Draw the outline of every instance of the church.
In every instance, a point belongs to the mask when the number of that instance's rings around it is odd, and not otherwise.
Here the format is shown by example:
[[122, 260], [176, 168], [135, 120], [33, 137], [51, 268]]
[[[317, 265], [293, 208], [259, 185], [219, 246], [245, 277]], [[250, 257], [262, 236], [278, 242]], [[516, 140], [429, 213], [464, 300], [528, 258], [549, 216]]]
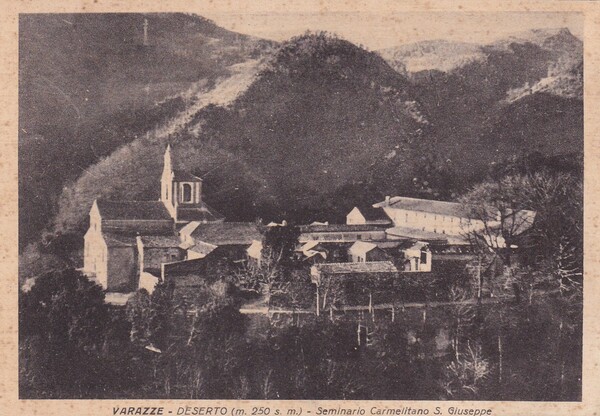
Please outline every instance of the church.
[[[156, 201], [113, 201], [101, 199], [95, 200], [90, 211], [90, 226], [84, 238], [84, 273], [101, 285], [109, 293], [131, 293], [143, 287], [151, 293], [157, 283], [172, 280], [183, 286], [193, 286], [199, 283], [197, 275], [211, 275], [210, 268], [219, 266], [224, 261], [229, 263], [253, 259], [260, 262], [263, 236], [258, 224], [251, 222], [225, 222], [225, 217], [203, 201], [203, 179], [175, 167], [171, 145], [165, 149], [163, 170], [160, 182], [160, 199]], [[386, 197], [385, 201], [365, 207], [355, 207], [348, 213], [346, 224], [315, 223], [299, 226], [299, 258], [310, 263], [340, 263], [339, 267], [315, 265], [327, 268], [327, 274], [347, 272], [349, 263], [374, 263], [390, 260], [397, 262], [397, 271], [428, 272], [432, 271], [432, 249], [464, 247], [469, 245], [463, 234], [465, 229], [471, 230], [483, 227], [459, 203], [400, 197]], [[524, 210], [514, 213], [514, 217], [519, 218], [520, 232], [530, 228], [536, 213]], [[370, 266], [362, 265], [360, 270], [365, 273]], [[266, 227], [284, 225], [272, 223]]]
[[[109, 292], [132, 292], [144, 286], [151, 291], [156, 283], [164, 279], [165, 267], [171, 266], [172, 271], [184, 263], [203, 258], [220, 246], [247, 246], [261, 237], [254, 223], [224, 223], [224, 217], [204, 201], [202, 195], [202, 179], [187, 172], [175, 168], [171, 146], [167, 145], [164, 157], [164, 164], [161, 180], [161, 195], [159, 201], [113, 201], [101, 199], [95, 200], [90, 211], [90, 226], [84, 237], [84, 261], [83, 272]], [[227, 235], [235, 235], [236, 239], [225, 239]]]

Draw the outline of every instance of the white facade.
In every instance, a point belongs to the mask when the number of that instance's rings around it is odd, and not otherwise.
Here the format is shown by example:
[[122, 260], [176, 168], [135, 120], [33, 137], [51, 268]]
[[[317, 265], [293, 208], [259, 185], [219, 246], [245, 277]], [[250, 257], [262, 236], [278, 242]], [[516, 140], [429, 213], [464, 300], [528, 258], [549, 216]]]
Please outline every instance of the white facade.
[[404, 271], [425, 272], [430, 272], [432, 265], [432, 254], [427, 243], [421, 242], [416, 242], [413, 246], [408, 248], [404, 250], [405, 259], [410, 262], [409, 269]]
[[168, 145], [164, 155], [163, 172], [161, 178], [161, 199], [169, 212], [172, 218], [176, 219], [177, 213], [177, 188], [173, 186], [173, 180], [174, 174], [173, 174], [170, 145]]
[[102, 234], [101, 225], [101, 219], [98, 207], [95, 201], [90, 212], [90, 226], [84, 237], [84, 261], [83, 272], [89, 275], [106, 290], [108, 282], [108, 247]]
[[358, 208], [359, 207], [355, 207], [347, 214], [346, 219], [346, 224], [351, 225], [363, 224], [367, 224], [367, 222], [365, 218]]
[[483, 222], [478, 220], [434, 213], [419, 211], [414, 211], [396, 208], [392, 206], [382, 208], [397, 227], [404, 227], [442, 234], [455, 235], [462, 235], [474, 230], [483, 228]]

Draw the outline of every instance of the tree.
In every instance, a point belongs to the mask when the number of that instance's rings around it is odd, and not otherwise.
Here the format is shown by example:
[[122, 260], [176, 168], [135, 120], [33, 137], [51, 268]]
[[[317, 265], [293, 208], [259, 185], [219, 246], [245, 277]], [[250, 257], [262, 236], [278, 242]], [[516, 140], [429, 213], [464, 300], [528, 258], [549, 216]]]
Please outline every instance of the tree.
[[491, 372], [489, 361], [483, 357], [481, 345], [471, 346], [469, 342], [464, 352], [460, 353], [446, 368], [442, 382], [442, 387], [447, 397], [455, 399], [468, 398], [476, 397], [483, 383], [489, 376]]
[[293, 275], [293, 259], [295, 250], [298, 244], [299, 231], [298, 227], [286, 225], [268, 227], [264, 235], [263, 246], [259, 260], [248, 262], [234, 272], [236, 281], [245, 289], [264, 295], [266, 304], [270, 306], [271, 295], [275, 293], [285, 293], [291, 282]]
[[294, 253], [298, 244], [298, 239], [300, 235], [299, 227], [285, 224], [286, 225], [269, 227], [265, 233], [263, 245], [266, 251], [273, 257], [278, 259], [278, 262], [286, 266], [290, 265], [294, 255]]
[[497, 180], [489, 180], [475, 186], [460, 199], [469, 215], [479, 226], [467, 225], [464, 229], [465, 236], [481, 251], [491, 252], [500, 258], [509, 271], [516, 246], [519, 247], [520, 258], [527, 264], [533, 265], [539, 270], [542, 263], [548, 264], [547, 271], [557, 276], [562, 286], [578, 287], [581, 283], [582, 271], [583, 196], [581, 179], [572, 174], [543, 171], [534, 173], [509, 175]]
[[101, 370], [102, 348], [105, 342], [110, 319], [108, 307], [105, 303], [102, 288], [74, 269], [69, 269], [49, 273], [39, 277], [29, 292], [20, 294], [19, 317], [20, 369], [25, 378], [21, 382], [21, 396], [36, 397], [39, 393], [54, 397], [80, 397], [84, 395], [90, 395], [103, 384], [96, 374]]
[[487, 252], [491, 251], [501, 258], [505, 265], [510, 266], [513, 249], [516, 245], [521, 234], [532, 226], [535, 218], [535, 212], [528, 210], [521, 195], [524, 185], [524, 178], [519, 176], [508, 176], [500, 180], [484, 182], [475, 186], [459, 199], [469, 220], [461, 223], [464, 236], [481, 252]]

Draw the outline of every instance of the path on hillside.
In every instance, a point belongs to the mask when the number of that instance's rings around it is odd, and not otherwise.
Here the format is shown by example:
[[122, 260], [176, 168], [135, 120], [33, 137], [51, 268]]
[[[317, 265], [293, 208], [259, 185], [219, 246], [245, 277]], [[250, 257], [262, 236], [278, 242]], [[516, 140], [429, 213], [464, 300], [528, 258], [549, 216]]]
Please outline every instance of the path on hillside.
[[199, 111], [210, 104], [223, 106], [232, 102], [251, 85], [259, 71], [261, 60], [255, 59], [227, 67], [231, 70], [232, 75], [218, 79], [213, 88], [207, 91], [202, 89], [193, 93], [193, 104], [182, 111], [163, 125], [154, 131], [154, 137], [158, 138], [162, 138], [171, 136], [187, 126]]

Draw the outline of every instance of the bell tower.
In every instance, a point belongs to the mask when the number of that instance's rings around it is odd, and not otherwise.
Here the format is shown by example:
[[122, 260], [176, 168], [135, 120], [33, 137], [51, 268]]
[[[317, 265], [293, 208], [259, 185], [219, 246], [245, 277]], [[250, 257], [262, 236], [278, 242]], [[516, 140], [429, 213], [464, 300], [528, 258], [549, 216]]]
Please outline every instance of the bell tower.
[[174, 169], [172, 154], [172, 149], [169, 143], [165, 151], [164, 157], [163, 172], [161, 178], [161, 195], [160, 199], [176, 222], [180, 220], [180, 215], [183, 211], [188, 213], [192, 210], [197, 209], [201, 209], [204, 205], [201, 197], [202, 193], [202, 179], [185, 171]]

